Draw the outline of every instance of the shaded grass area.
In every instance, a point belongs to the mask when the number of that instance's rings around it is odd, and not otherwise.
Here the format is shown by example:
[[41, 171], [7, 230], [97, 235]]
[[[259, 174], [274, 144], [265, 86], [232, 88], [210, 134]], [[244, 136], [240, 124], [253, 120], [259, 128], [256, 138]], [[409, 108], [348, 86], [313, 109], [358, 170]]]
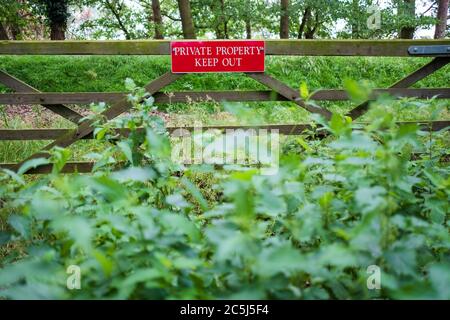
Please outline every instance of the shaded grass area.
[[[44, 92], [102, 92], [125, 91], [124, 79], [130, 77], [141, 87], [170, 69], [170, 57], [117, 56], [1, 56], [0, 61], [0, 69], [4, 70]], [[386, 58], [364, 57], [267, 57], [266, 68], [268, 73], [294, 88], [298, 88], [301, 82], [305, 82], [311, 92], [323, 88], [342, 88], [346, 79], [353, 79], [366, 82], [370, 87], [386, 87], [428, 62], [428, 58]], [[228, 113], [226, 103], [198, 102], [186, 104], [170, 104], [158, 106], [160, 110], [171, 113], [168, 124], [174, 126], [191, 125], [196, 121], [200, 121], [204, 124], [248, 124], [248, 120]], [[249, 90], [266, 89], [262, 85], [242, 74], [192, 74], [184, 77], [164, 89], [165, 92], [211, 90]], [[300, 123], [309, 121], [309, 114], [294, 104], [284, 102], [244, 103], [252, 109], [255, 115], [249, 119], [260, 123]], [[408, 103], [403, 102], [393, 106], [392, 110], [397, 120], [429, 120], [438, 103], [443, 111], [438, 118], [448, 118], [448, 101], [442, 100], [425, 105], [412, 101]], [[0, 162], [7, 162], [20, 160], [45, 146], [49, 141], [29, 141], [27, 142], [0, 142]], [[0, 128], [20, 128], [39, 127], [68, 128], [74, 125], [70, 123], [57, 116], [51, 124], [35, 122], [31, 125], [16, 117], [7, 121], [0, 119]], [[450, 66], [446, 66], [434, 74], [418, 83], [413, 87], [447, 87], [450, 83]], [[79, 155], [102, 147], [96, 141], [80, 141], [73, 148], [74, 158], [80, 159]], [[322, 101], [318, 103], [334, 112], [345, 113], [355, 105], [351, 102], [328, 102]], [[7, 88], [0, 86], [0, 92], [11, 92]], [[364, 117], [360, 120], [370, 120], [370, 117]], [[41, 116], [37, 113], [31, 116]]]

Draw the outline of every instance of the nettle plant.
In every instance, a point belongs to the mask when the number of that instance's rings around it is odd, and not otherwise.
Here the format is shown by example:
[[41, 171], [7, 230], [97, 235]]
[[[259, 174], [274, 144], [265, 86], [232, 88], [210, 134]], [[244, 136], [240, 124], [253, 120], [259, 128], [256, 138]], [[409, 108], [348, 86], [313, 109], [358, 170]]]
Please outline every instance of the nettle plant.
[[[435, 137], [422, 136], [415, 125], [397, 126], [388, 110], [387, 101], [373, 105], [372, 115], [375, 120], [363, 128], [357, 128], [350, 119], [335, 114], [330, 121], [315, 118], [315, 129], [298, 139], [298, 150], [282, 155], [277, 175], [263, 176], [254, 168], [237, 168], [233, 171], [209, 171], [202, 167], [181, 168], [171, 161], [169, 137], [161, 120], [151, 115], [154, 100], [128, 80], [133, 112], [111, 123], [94, 114], [96, 138], [110, 142], [104, 153], [88, 155], [98, 161], [93, 174], [58, 174], [70, 155], [66, 149], [53, 149], [50, 161], [55, 165], [52, 173], [27, 182], [22, 175], [5, 170], [0, 174], [1, 228], [0, 297], [15, 299], [24, 298], [210, 299], [214, 298], [307, 299], [430, 298], [449, 299], [450, 263], [450, 242], [448, 212], [450, 178], [448, 166], [442, 166], [437, 158], [428, 156]], [[79, 287], [68, 290], [68, 266], [79, 266]], [[368, 285], [370, 266], [380, 268], [379, 286], [374, 289]], [[325, 130], [330, 134], [320, 141], [308, 139]], [[426, 153], [412, 162], [413, 151]], [[107, 106], [101, 104], [96, 107], [99, 112]]]

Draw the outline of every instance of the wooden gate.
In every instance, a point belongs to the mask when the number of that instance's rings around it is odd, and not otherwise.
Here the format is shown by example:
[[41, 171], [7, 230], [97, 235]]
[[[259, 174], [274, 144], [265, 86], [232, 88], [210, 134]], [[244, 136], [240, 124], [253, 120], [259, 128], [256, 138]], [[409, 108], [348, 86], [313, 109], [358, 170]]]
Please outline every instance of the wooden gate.
[[[450, 99], [450, 88], [409, 88], [414, 84], [448, 64], [450, 60], [450, 40], [266, 40], [266, 55], [309, 56], [366, 56], [389, 57], [433, 57], [431, 61], [415, 71], [394, 83], [389, 88], [375, 89], [371, 99], [386, 92], [395, 97], [405, 97]], [[2, 163], [0, 167], [16, 170], [26, 161], [38, 157], [48, 158], [49, 154], [45, 151], [55, 146], [67, 147], [81, 139], [93, 139], [93, 129], [91, 120], [80, 123], [81, 115], [64, 104], [86, 104], [103, 101], [111, 103], [111, 107], [102, 112], [106, 119], [110, 120], [129, 110], [131, 106], [128, 102], [125, 93], [103, 93], [99, 92], [81, 93], [44, 93], [7, 73], [0, 70], [0, 82], [16, 92], [0, 95], [0, 104], [39, 104], [57, 114], [78, 125], [76, 129], [28, 129], [18, 130], [0, 129], [0, 140], [55, 140], [38, 152], [18, 163]], [[170, 55], [170, 41], [147, 40], [149, 41], [0, 41], [0, 55]], [[185, 102], [208, 98], [218, 101], [290, 101], [310, 112], [319, 114], [327, 118], [331, 118], [331, 112], [324, 108], [310, 105], [303, 100], [298, 91], [266, 73], [244, 73], [265, 86], [269, 90], [249, 91], [213, 91], [175, 92], [170, 96], [170, 102]], [[155, 103], [168, 103], [169, 97], [160, 90], [183, 76], [183, 74], [174, 74], [169, 71], [145, 86], [146, 91], [155, 97]], [[260, 129], [278, 129], [281, 134], [299, 134], [304, 130], [309, 128], [309, 124], [285, 124], [283, 125], [238, 126], [210, 126], [203, 129], [251, 128]], [[341, 101], [350, 99], [345, 91], [338, 89], [324, 89], [314, 93], [311, 100]], [[61, 172], [91, 172], [94, 163], [89, 162], [68, 162]], [[439, 130], [449, 127], [450, 121], [415, 121], [425, 130]], [[347, 115], [355, 121], [368, 110], [369, 100], [354, 107]], [[30, 170], [26, 173], [45, 173], [51, 171], [51, 165], [44, 165]], [[169, 132], [176, 128], [168, 128]], [[193, 127], [186, 127], [188, 131]]]

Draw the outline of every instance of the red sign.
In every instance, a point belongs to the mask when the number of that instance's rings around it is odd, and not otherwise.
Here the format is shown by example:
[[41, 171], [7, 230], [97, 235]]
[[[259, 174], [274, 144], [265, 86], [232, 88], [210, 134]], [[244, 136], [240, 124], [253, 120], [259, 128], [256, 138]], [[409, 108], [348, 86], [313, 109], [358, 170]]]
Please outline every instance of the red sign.
[[217, 41], [177, 41], [171, 42], [172, 73], [193, 73], [216, 72], [264, 72], [265, 66], [265, 45], [264, 41], [255, 40]]

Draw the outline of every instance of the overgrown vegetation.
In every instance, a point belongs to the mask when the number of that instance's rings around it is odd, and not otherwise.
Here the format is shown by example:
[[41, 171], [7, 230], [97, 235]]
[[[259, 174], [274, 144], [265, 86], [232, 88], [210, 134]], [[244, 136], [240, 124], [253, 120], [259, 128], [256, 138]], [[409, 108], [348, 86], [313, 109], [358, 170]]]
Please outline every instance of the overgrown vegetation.
[[[165, 57], [116, 56], [112, 57], [85, 57], [41, 56], [23, 57], [3, 56], [0, 60], [0, 68], [21, 79], [43, 92], [91, 92], [126, 91], [123, 80], [128, 77], [133, 77], [136, 83], [141, 87], [170, 69], [170, 60]], [[267, 57], [267, 69], [270, 74], [295, 88], [302, 83], [307, 84], [310, 92], [323, 88], [341, 88], [346, 86], [347, 79], [360, 79], [368, 88], [385, 87], [426, 63], [427, 59], [340, 57]], [[222, 103], [207, 101], [184, 104], [175, 103], [158, 106], [158, 110], [167, 114], [166, 124], [170, 126], [192, 125], [196, 119], [206, 125], [227, 124], [232, 125], [245, 124], [246, 119], [226, 112]], [[170, 92], [177, 91], [223, 90], [265, 90], [263, 86], [242, 74], [204, 74], [185, 76], [163, 90], [170, 96]], [[0, 105], [0, 127], [13, 129], [26, 128], [71, 128], [75, 125], [38, 106], [33, 106], [31, 110], [20, 114], [15, 113], [22, 108], [17, 106], [9, 107]], [[253, 113], [252, 121], [260, 123], [305, 123], [309, 118], [308, 113], [294, 104], [284, 102], [246, 103]], [[449, 115], [446, 100], [436, 100], [425, 103], [415, 100], [407, 99], [389, 106], [397, 121], [416, 120], [430, 120], [436, 107], [441, 110], [440, 119], [446, 119]], [[17, 162], [46, 145], [50, 141], [1, 141], [0, 146], [0, 162]], [[415, 87], [446, 87], [450, 80], [450, 67], [447, 66], [418, 83]], [[80, 141], [71, 148], [73, 160], [83, 160], [82, 155], [105, 147], [102, 142]], [[321, 101], [317, 103], [339, 114], [344, 114], [355, 106], [354, 102], [331, 102]], [[360, 121], [371, 120], [370, 113]], [[0, 85], [0, 91], [5, 92], [11, 91]], [[80, 112], [87, 107], [77, 107]]]
[[[448, 136], [444, 133], [421, 133], [415, 125], [397, 126], [391, 110], [394, 101], [385, 98], [372, 105], [371, 124], [361, 130], [354, 130], [352, 121], [336, 113], [329, 122], [315, 117], [316, 127], [309, 133], [296, 139], [282, 154], [278, 174], [262, 176], [257, 169], [234, 167], [233, 171], [215, 171], [203, 166], [183, 168], [171, 161], [170, 142], [161, 120], [152, 114], [154, 100], [128, 81], [135, 112], [115, 121], [113, 126], [131, 129], [131, 135], [118, 141], [111, 130], [111, 126], [95, 115], [97, 139], [111, 141], [107, 150], [96, 155], [98, 163], [92, 175], [60, 175], [59, 171], [70, 156], [70, 150], [57, 148], [51, 151], [52, 173], [27, 183], [22, 175], [5, 170], [0, 174], [1, 224], [0, 296], [8, 298], [129, 298], [164, 299], [259, 298], [289, 299], [427, 298], [449, 299], [450, 259], [449, 209], [450, 189], [449, 167], [440, 163], [439, 158], [448, 148]], [[82, 290], [67, 290], [66, 285], [68, 265], [81, 266]], [[367, 267], [375, 265], [381, 269], [381, 290], [367, 290]], [[310, 139], [320, 130], [328, 130], [332, 135], [322, 140]], [[48, 160], [38, 159], [24, 164], [21, 171]], [[410, 161], [414, 153], [423, 153], [414, 161]]]

